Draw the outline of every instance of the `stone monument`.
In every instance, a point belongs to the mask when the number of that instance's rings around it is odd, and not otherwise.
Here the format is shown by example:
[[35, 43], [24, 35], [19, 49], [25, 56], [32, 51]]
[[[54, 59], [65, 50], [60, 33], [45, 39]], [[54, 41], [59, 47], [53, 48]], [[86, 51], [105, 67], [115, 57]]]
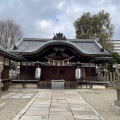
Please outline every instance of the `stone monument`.
[[115, 70], [117, 77], [117, 83], [116, 87], [117, 93], [117, 100], [114, 100], [114, 104], [112, 105], [112, 109], [118, 114], [120, 115], [120, 65], [119, 63], [116, 67], [116, 72]]
[[0, 100], [1, 98], [1, 88], [3, 87], [3, 83], [1, 81], [1, 75], [3, 68], [3, 62], [0, 62]]

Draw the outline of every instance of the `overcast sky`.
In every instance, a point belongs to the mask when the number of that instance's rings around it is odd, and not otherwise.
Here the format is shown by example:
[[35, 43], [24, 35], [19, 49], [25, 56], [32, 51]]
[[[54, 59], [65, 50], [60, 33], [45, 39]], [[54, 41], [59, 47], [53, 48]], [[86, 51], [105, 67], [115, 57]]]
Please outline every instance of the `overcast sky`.
[[73, 25], [74, 21], [78, 18], [85, 12], [89, 12], [92, 14], [97, 13], [102, 10], [106, 10], [104, 11], [110, 13], [111, 21], [112, 25], [113, 23], [115, 27], [115, 32], [113, 38], [114, 39], [120, 39], [120, 0], [0, 0], [0, 18], [10, 18], [16, 21], [16, 23], [20, 25], [23, 29], [24, 37], [35, 37], [40, 38], [38, 37], [47, 38], [51, 38], [53, 37], [53, 33], [62, 32], [68, 38], [75, 38], [75, 30]]

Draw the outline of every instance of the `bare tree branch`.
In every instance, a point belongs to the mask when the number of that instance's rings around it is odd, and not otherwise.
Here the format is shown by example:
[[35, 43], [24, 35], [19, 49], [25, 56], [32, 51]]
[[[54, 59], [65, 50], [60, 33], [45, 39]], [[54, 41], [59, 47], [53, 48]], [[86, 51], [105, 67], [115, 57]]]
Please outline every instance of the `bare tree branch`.
[[23, 37], [23, 34], [20, 26], [15, 23], [14, 20], [10, 19], [4, 19], [6, 20], [1, 19], [0, 22], [0, 44], [6, 49], [10, 48], [12, 46]]

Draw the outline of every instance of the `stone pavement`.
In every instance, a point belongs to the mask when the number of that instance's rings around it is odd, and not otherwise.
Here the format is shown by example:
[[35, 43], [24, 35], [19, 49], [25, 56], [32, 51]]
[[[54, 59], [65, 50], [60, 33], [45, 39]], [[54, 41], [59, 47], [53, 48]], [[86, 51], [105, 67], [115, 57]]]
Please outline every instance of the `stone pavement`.
[[29, 98], [34, 94], [21, 94], [13, 93], [9, 93], [1, 97], [1, 99], [10, 98], [16, 99], [21, 98], [25, 98], [25, 99]]
[[89, 106], [77, 92], [76, 90], [54, 90], [50, 89], [52, 90], [40, 90], [38, 93], [25, 107], [14, 119], [15, 120], [103, 120], [95, 110]]

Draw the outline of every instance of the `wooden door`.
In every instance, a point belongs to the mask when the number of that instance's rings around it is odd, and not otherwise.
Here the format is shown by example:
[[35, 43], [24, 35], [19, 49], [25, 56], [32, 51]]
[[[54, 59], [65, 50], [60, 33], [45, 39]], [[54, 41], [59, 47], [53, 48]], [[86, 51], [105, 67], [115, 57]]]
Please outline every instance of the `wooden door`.
[[70, 80], [74, 81], [75, 79], [75, 67], [71, 66], [45, 66], [41, 68], [42, 74], [42, 80], [59, 80], [63, 79], [66, 80]]
[[50, 71], [50, 78], [54, 80], [55, 79], [56, 80], [67, 79], [66, 72], [67, 74], [67, 70], [65, 68], [61, 68], [57, 67], [55, 68], [51, 68]]

